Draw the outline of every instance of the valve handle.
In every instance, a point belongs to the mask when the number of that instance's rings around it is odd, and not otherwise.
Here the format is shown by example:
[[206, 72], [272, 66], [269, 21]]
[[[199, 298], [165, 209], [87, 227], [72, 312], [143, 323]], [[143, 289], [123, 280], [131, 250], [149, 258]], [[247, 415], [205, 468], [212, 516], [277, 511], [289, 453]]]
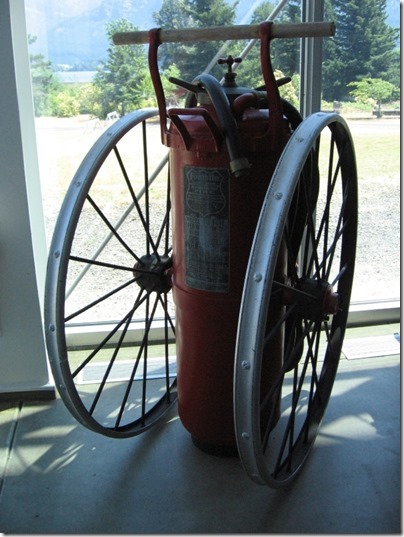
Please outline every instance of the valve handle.
[[228, 73], [232, 73], [232, 66], [236, 63], [240, 63], [242, 62], [242, 58], [241, 57], [233, 58], [234, 57], [230, 55], [226, 58], [220, 58], [217, 60], [217, 64], [220, 65], [227, 64], [228, 68]]
[[232, 69], [233, 65], [237, 63], [241, 63], [242, 59], [241, 57], [234, 58], [230, 55], [226, 58], [219, 58], [216, 63], [220, 65], [227, 64], [227, 71], [224, 75], [224, 87], [236, 87], [235, 79], [237, 75]]

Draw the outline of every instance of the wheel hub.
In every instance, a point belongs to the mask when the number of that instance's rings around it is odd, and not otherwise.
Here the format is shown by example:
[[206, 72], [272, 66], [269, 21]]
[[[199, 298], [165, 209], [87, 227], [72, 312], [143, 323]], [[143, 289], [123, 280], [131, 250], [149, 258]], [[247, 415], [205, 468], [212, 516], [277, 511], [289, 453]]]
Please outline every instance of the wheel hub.
[[296, 286], [291, 286], [285, 289], [283, 293], [283, 304], [291, 306], [296, 305], [297, 314], [303, 318], [315, 320], [321, 320], [330, 315], [335, 315], [339, 309], [339, 295], [333, 291], [333, 286], [324, 280], [319, 280], [307, 278], [301, 278]]
[[298, 288], [300, 292], [296, 294], [295, 298], [297, 302], [299, 312], [302, 317], [315, 320], [320, 320], [329, 315], [334, 315], [338, 312], [339, 306], [339, 295], [333, 291], [333, 287], [326, 281], [306, 278], [300, 280]]
[[134, 274], [139, 287], [149, 292], [165, 293], [171, 289], [171, 273], [172, 261], [170, 257], [166, 256], [159, 256], [155, 254], [145, 254], [134, 266]]

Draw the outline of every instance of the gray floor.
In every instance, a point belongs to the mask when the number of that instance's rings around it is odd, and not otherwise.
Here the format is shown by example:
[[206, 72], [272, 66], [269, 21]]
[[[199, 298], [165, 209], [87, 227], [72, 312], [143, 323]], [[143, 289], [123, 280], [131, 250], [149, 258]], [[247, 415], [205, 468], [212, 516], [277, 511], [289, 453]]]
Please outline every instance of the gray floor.
[[[175, 411], [162, 423], [140, 437], [126, 440], [110, 439], [88, 431], [73, 420], [59, 399], [45, 403], [3, 403], [0, 407], [0, 533], [55, 533], [114, 534], [164, 533], [401, 533], [400, 400], [400, 372], [399, 357], [386, 348], [386, 356], [342, 358], [332, 398], [317, 441], [303, 472], [290, 488], [277, 490], [254, 484], [245, 474], [238, 460], [217, 458], [201, 452], [193, 446]], [[359, 348], [364, 348], [362, 337], [381, 336], [399, 331], [396, 325], [370, 330], [349, 330], [348, 337], [359, 342]], [[368, 339], [370, 349], [377, 347], [377, 342]]]

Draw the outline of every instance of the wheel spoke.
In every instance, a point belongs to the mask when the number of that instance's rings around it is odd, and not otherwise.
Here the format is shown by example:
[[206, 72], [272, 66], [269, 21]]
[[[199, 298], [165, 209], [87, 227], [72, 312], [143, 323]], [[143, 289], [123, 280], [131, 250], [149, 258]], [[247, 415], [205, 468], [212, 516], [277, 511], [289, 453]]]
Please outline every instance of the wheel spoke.
[[138, 257], [123, 239], [117, 231], [112, 223], [108, 219], [103, 212], [95, 202], [89, 194], [86, 198], [108, 228], [112, 234], [130, 254], [132, 257], [138, 261], [141, 261]]
[[[332, 137], [330, 152], [330, 168], [327, 186], [326, 202], [324, 208], [323, 214], [319, 224], [316, 240], [315, 243], [317, 249], [323, 235], [323, 261], [319, 266], [316, 274], [323, 279], [327, 279], [327, 276], [324, 261], [328, 256], [328, 252], [332, 250], [332, 246], [328, 247], [328, 242], [330, 219], [330, 212], [331, 204], [334, 194], [337, 181], [340, 176], [341, 166], [341, 154], [339, 157], [333, 176], [331, 176], [334, 151], [333, 152], [334, 146], [333, 139]], [[342, 216], [345, 212], [344, 199], [343, 199], [340, 211], [339, 223], [341, 220]], [[336, 232], [337, 235], [340, 229], [338, 224], [335, 234]]]
[[[149, 333], [154, 316], [157, 305], [157, 299], [156, 297], [151, 314], [145, 318], [145, 332], [139, 350], [138, 354], [129, 379], [127, 383], [127, 387], [119, 411], [115, 424], [115, 428], [118, 428], [121, 422], [128, 399], [131, 390], [133, 386], [133, 381], [139, 365], [141, 357], [143, 356], [144, 368], [142, 394], [142, 407], [141, 422], [144, 422], [145, 412], [145, 405], [146, 387], [145, 380], [147, 373], [147, 346], [149, 335]], [[147, 303], [149, 300], [149, 295], [147, 298]], [[147, 314], [148, 313], [148, 306], [147, 309]]]
[[[117, 147], [115, 147], [114, 152], [115, 154], [126, 184], [131, 196], [138, 215], [143, 227], [147, 240], [147, 254], [150, 254], [149, 247], [151, 244], [153, 252], [157, 257], [159, 255], [156, 246], [150, 233], [150, 229], [147, 216], [145, 217], [141, 208], [137, 197], [133, 189], [130, 179], [123, 162], [120, 154]], [[149, 187], [148, 178], [145, 177], [145, 189], [144, 193], [145, 197], [146, 211], [148, 211], [148, 197]]]
[[[149, 176], [148, 167], [147, 140], [146, 133], [146, 126], [144, 122], [142, 124], [143, 152], [144, 177], [145, 197], [145, 220], [147, 229], [150, 229], [150, 213], [149, 209], [150, 205], [149, 194], [149, 187], [148, 174]], [[147, 255], [150, 255], [150, 247], [151, 245], [154, 253], [158, 252], [150, 237], [147, 243]]]
[[[127, 208], [123, 211], [121, 215], [113, 225], [114, 229], [118, 231], [119, 229], [133, 211], [135, 207], [135, 203], [131, 201]], [[66, 297], [67, 299], [83, 278], [91, 265], [85, 265], [79, 274], [66, 292]], [[94, 253], [91, 259], [98, 259], [99, 255], [103, 252], [105, 248], [109, 243], [113, 236], [113, 233], [109, 232], [104, 238], [99, 246]], [[159, 164], [149, 178], [149, 186], [151, 186], [159, 175], [168, 161], [168, 157], [165, 157]], [[144, 195], [144, 186], [139, 192], [136, 199], [138, 202]], [[168, 186], [168, 199], [169, 197], [169, 184]], [[167, 248], [164, 253], [169, 253]]]
[[124, 327], [122, 331], [111, 358], [97, 391], [92, 404], [89, 410], [90, 415], [93, 415], [94, 411], [99, 400], [108, 378], [121, 348], [134, 314], [136, 307], [134, 307], [131, 312], [128, 313], [126, 319], [124, 323]]
[[122, 271], [133, 272], [133, 267], [129, 267], [121, 265], [100, 261], [93, 259], [88, 258], [79, 256], [71, 255], [69, 257], [70, 261], [75, 261], [80, 263], [84, 263], [90, 265], [98, 266], [114, 270], [118, 270]]
[[[103, 339], [94, 349], [90, 354], [80, 365], [76, 370], [72, 372], [72, 378], [75, 378], [82, 369], [87, 366], [92, 359], [103, 349], [112, 338], [126, 321], [132, 310], [127, 313]], [[147, 296], [146, 294], [141, 300], [140, 297], [143, 293], [143, 290], [140, 290], [138, 297], [135, 304], [135, 310], [146, 300]]]
[[170, 178], [168, 173], [167, 189], [166, 196], [166, 204], [165, 213], [157, 238], [156, 243], [156, 247], [158, 249], [163, 238], [164, 240], [164, 250], [167, 255], [171, 251], [170, 242], [170, 214], [171, 210], [170, 187]]
[[[303, 364], [297, 364], [293, 372], [292, 403], [290, 409], [290, 414], [286, 426], [284, 430], [283, 441], [279, 450], [279, 454], [275, 465], [274, 476], [278, 474], [281, 467], [285, 467], [290, 471], [292, 467], [293, 456], [295, 443], [295, 427], [297, 410], [301, 398], [301, 394], [306, 377], [307, 370], [310, 362], [313, 367], [313, 341], [316, 336], [317, 331], [314, 329], [314, 333], [311, 337], [307, 337], [308, 343], [308, 350]], [[288, 445], [288, 451], [285, 458], [285, 450]], [[299, 365], [301, 365], [301, 370], [299, 374]], [[315, 367], [312, 369], [315, 374]], [[306, 406], [310, 406], [308, 402]]]
[[[146, 411], [146, 400], [147, 382], [148, 360], [148, 350], [149, 332], [146, 321], [146, 326], [144, 338], [145, 343], [143, 353], [143, 369], [142, 392], [141, 414], [141, 418], [143, 421]], [[150, 297], [148, 297], [146, 304], [146, 311], [145, 320], [149, 319], [150, 307]], [[154, 305], [153, 316], [155, 310], [157, 306], [157, 297]]]
[[174, 335], [175, 333], [175, 325], [171, 315], [169, 311], [168, 310], [168, 306], [167, 295], [165, 294], [163, 295], [158, 295], [158, 299], [162, 305], [165, 316], [164, 318], [167, 325], [169, 324]]
[[170, 220], [168, 216], [171, 212], [171, 198], [170, 193], [171, 185], [170, 172], [170, 168], [168, 171], [167, 183], [166, 200], [166, 214], [167, 218], [165, 222], [165, 231], [164, 235], [165, 239], [164, 249], [166, 253], [171, 252], [170, 233]]
[[[285, 234], [284, 234], [286, 245], [288, 257], [287, 268], [288, 266], [288, 276], [292, 282], [297, 282], [299, 278], [298, 273], [298, 258], [299, 252], [295, 250], [296, 249], [292, 246], [291, 235], [294, 234], [290, 232], [290, 229], [294, 230], [295, 228], [294, 226], [290, 226], [289, 221], [285, 228]], [[276, 284], [279, 285], [279, 282]]]
[[264, 348], [270, 343], [276, 333], [278, 333], [279, 329], [289, 317], [293, 314], [294, 306], [291, 307], [287, 309], [283, 316], [279, 318], [275, 325], [271, 327], [271, 331], [265, 336], [263, 344]]
[[[274, 396], [274, 394], [283, 381], [286, 373], [290, 368], [290, 365], [294, 363], [298, 355], [299, 357], [299, 347], [304, 341], [308, 335], [311, 329], [312, 325], [308, 323], [305, 329], [300, 336], [295, 345], [290, 351], [290, 354], [286, 354], [284, 362], [276, 380], [276, 381], [260, 403], [261, 411], [265, 409]], [[265, 345], [267, 345], [270, 340], [267, 336], [265, 339]], [[271, 333], [272, 337], [276, 334], [275, 330], [272, 330]]]
[[[270, 435], [275, 414], [275, 405], [272, 404], [269, 406], [270, 410], [267, 421], [267, 425], [262, 435], [262, 445], [263, 453], [265, 454], [267, 450], [270, 437]], [[268, 406], [272, 401], [277, 399], [281, 395], [282, 385], [284, 379], [284, 375], [281, 375], [278, 382], [272, 389], [270, 394], [268, 394], [263, 403], [260, 404], [261, 411], [263, 412], [267, 410]]]
[[310, 417], [312, 413], [312, 404], [314, 398], [318, 392], [319, 382], [317, 371], [317, 358], [319, 353], [321, 332], [321, 327], [319, 327], [313, 331], [316, 335], [315, 340], [314, 353], [312, 350], [312, 346], [310, 352], [311, 356], [312, 374], [310, 385], [310, 388], [307, 406], [307, 415], [308, 417], [306, 426], [304, 429], [305, 441], [308, 442], [309, 429], [310, 421]]
[[134, 278], [103, 295], [97, 299], [91, 302], [85, 306], [67, 316], [65, 319], [66, 323], [70, 321], [74, 318], [89, 310], [124, 289], [135, 282], [137, 278]]
[[313, 272], [319, 274], [320, 270], [319, 271], [320, 262], [318, 256], [318, 251], [317, 249], [318, 245], [316, 241], [315, 224], [314, 220], [315, 216], [313, 213], [309, 213], [307, 220], [307, 228], [305, 240], [303, 262], [303, 266], [304, 274], [309, 275]]
[[[339, 165], [340, 167], [340, 160], [337, 165], [334, 173], [334, 177], [332, 177], [333, 170], [334, 156], [334, 151], [335, 147], [334, 142], [334, 132], [335, 131], [331, 130], [331, 137], [329, 153], [327, 186], [326, 203], [321, 220], [319, 227], [318, 234], [318, 243], [320, 242], [320, 238], [323, 232], [324, 227], [323, 253], [323, 257], [327, 251], [330, 211], [330, 205], [333, 194], [334, 189], [338, 175]], [[317, 276], [324, 278], [324, 274], [320, 276], [320, 270]]]
[[334, 259], [335, 254], [337, 250], [337, 246], [343, 236], [345, 230], [349, 224], [349, 218], [346, 217], [346, 209], [348, 200], [347, 195], [347, 187], [345, 184], [341, 207], [339, 213], [337, 222], [335, 228], [334, 236], [331, 243], [330, 247], [326, 253], [324, 257], [324, 265], [326, 260], [328, 260], [328, 267], [325, 271], [325, 279], [329, 279], [332, 266]]
[[163, 297], [159, 297], [161, 303], [166, 314], [164, 321], [164, 348], [165, 368], [166, 392], [167, 400], [170, 401], [170, 395], [171, 397], [170, 390], [169, 379], [170, 375], [169, 368], [169, 332], [168, 321], [170, 321], [174, 335], [175, 332], [171, 319], [168, 313], [167, 295], [163, 295]]
[[340, 281], [340, 280], [346, 272], [348, 268], [348, 266], [346, 263], [340, 270], [331, 283], [332, 286], [335, 286], [336, 283]]
[[[325, 256], [328, 249], [328, 236], [330, 212], [330, 206], [337, 182], [340, 176], [341, 166], [341, 156], [340, 154], [334, 170], [334, 154], [335, 144], [334, 133], [332, 133], [329, 154], [329, 161], [327, 183], [327, 190], [326, 201], [321, 219], [316, 233], [315, 220], [316, 216], [315, 212], [309, 212], [307, 241], [305, 251], [306, 256], [304, 265], [308, 267], [307, 274], [313, 272], [320, 277], [327, 279], [324, 270], [324, 263], [319, 262], [318, 248], [323, 235], [323, 253]], [[305, 190], [307, 208], [312, 207], [310, 200], [307, 184]], [[341, 206], [341, 215], [344, 208]]]
[[291, 365], [295, 363], [297, 358], [301, 355], [301, 350], [305, 340], [308, 339], [309, 334], [313, 327], [314, 321], [308, 322], [310, 321], [305, 320], [304, 324], [305, 326], [290, 352], [290, 354], [285, 353], [284, 368], [285, 370], [289, 370]]

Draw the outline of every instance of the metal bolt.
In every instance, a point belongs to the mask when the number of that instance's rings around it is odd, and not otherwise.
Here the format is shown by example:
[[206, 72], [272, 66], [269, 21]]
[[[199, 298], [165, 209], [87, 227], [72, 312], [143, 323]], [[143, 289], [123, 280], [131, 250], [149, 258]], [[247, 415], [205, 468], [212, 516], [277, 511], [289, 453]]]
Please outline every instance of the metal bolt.
[[244, 440], [249, 440], [250, 438], [250, 437], [249, 433], [245, 432], [243, 432], [242, 435], [241, 435]]
[[246, 361], [242, 361], [241, 364], [242, 369], [247, 370], [249, 370], [251, 366], [250, 363], [251, 362]]
[[58, 250], [54, 252], [54, 256], [56, 259], [60, 257], [60, 250], [59, 252]]
[[277, 192], [275, 195], [275, 199], [279, 200], [282, 199], [283, 195], [281, 192]]
[[260, 282], [262, 279], [262, 274], [260, 273], [256, 273], [255, 275], [254, 273], [253, 280], [256, 282]]
[[55, 330], [55, 326], [54, 324], [50, 324], [49, 326], [49, 330], [52, 332], [56, 331]]

